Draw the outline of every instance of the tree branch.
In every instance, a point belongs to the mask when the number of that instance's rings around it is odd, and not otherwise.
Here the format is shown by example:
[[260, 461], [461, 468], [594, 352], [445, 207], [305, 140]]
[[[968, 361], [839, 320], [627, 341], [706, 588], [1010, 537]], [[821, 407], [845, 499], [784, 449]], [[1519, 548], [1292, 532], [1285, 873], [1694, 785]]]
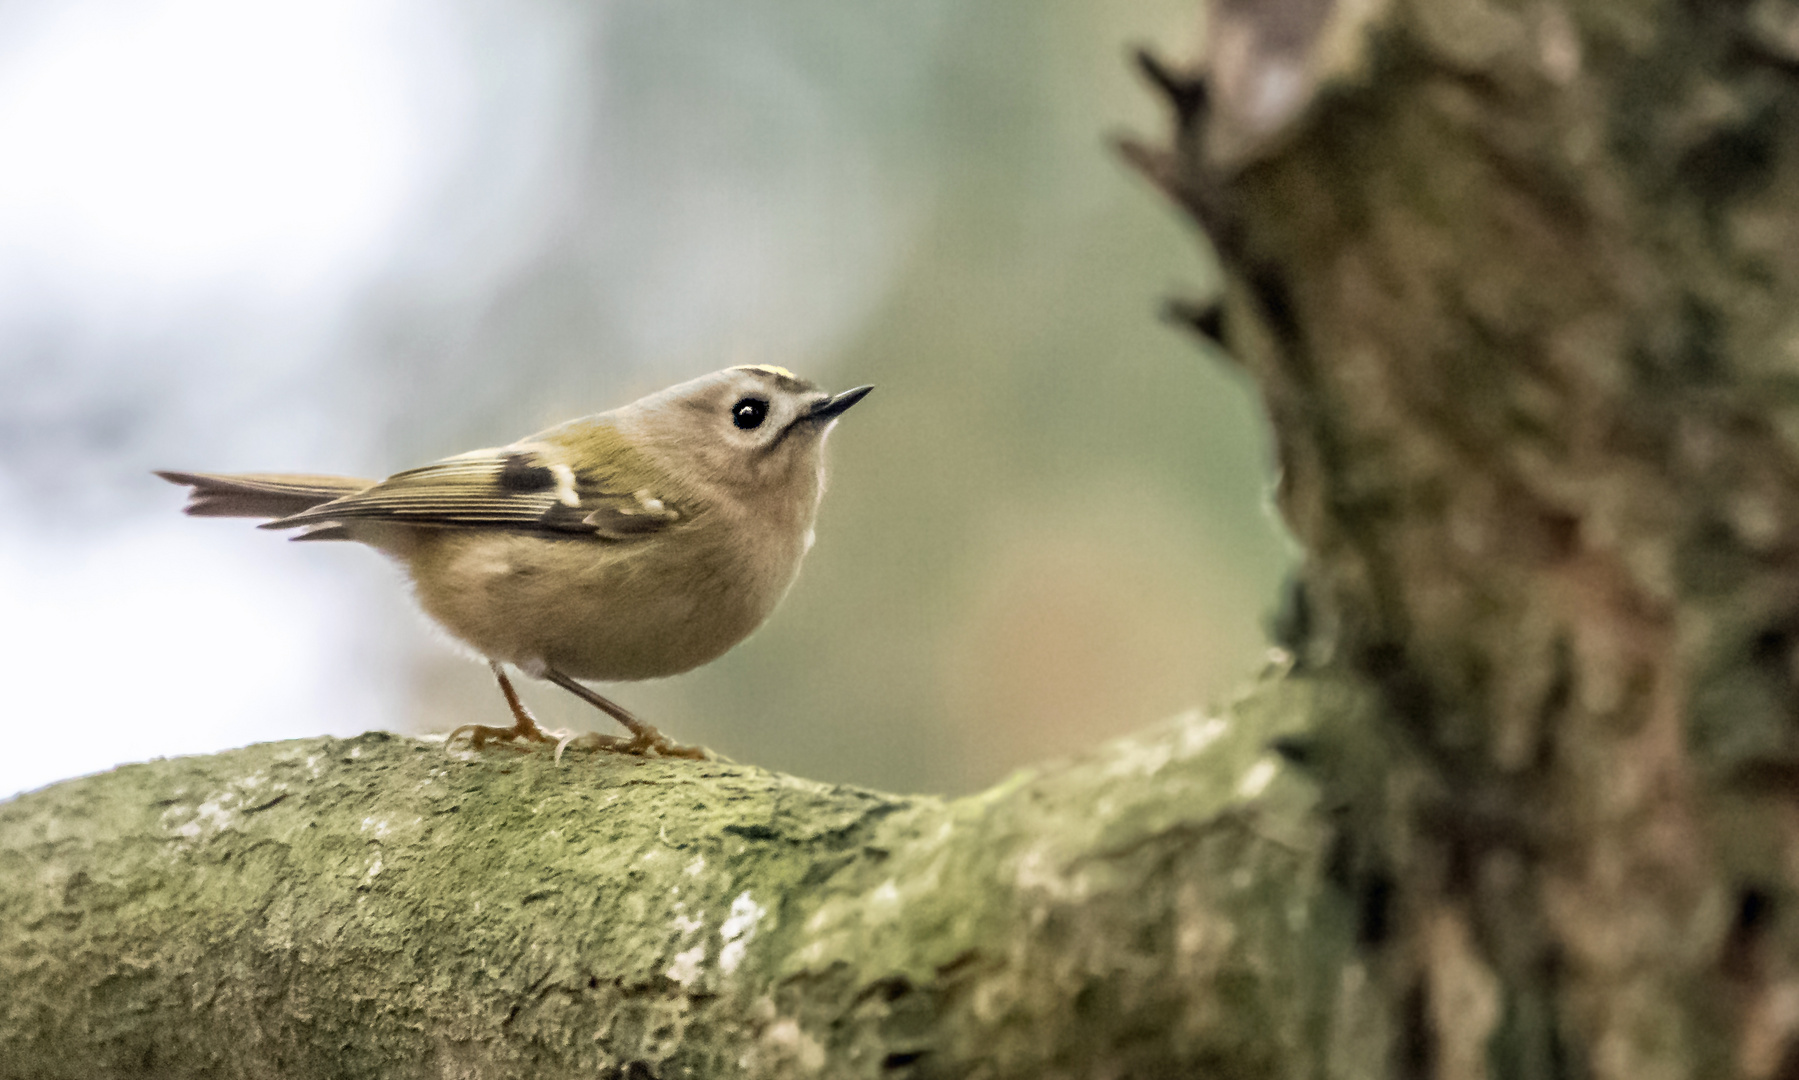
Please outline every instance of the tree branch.
[[41, 1077], [769, 1076], [1164, 1075], [1207, 1068], [1232, 1078], [1284, 1074], [1284, 1055], [1322, 1007], [1303, 993], [1302, 959], [1345, 955], [1348, 904], [1327, 901], [1311, 786], [1267, 747], [1323, 711], [1355, 711], [1366, 701], [1345, 685], [1273, 675], [1223, 717], [1188, 716], [1083, 760], [1019, 775], [985, 794], [950, 802], [826, 786], [745, 767], [593, 756], [552, 764], [549, 754], [450, 753], [438, 742], [379, 734], [260, 745], [219, 755], [154, 762], [53, 786], [0, 806], [1, 1075]]

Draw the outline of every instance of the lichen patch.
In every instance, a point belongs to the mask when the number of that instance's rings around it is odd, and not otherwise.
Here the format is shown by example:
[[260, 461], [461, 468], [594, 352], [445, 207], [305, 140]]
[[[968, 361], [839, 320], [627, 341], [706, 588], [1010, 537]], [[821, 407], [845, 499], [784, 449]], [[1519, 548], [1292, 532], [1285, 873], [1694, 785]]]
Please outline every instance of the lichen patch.
[[747, 889], [734, 900], [729, 915], [720, 928], [720, 936], [724, 943], [719, 955], [719, 967], [727, 974], [733, 973], [740, 965], [750, 941], [754, 938], [760, 923], [766, 914], [766, 908], [754, 901]]
[[664, 973], [669, 979], [685, 987], [689, 986], [699, 978], [701, 967], [705, 959], [706, 947], [703, 942], [691, 948], [678, 953]]
[[683, 909], [685, 905], [677, 903], [673, 921], [674, 927], [683, 939], [703, 928], [705, 922], [704, 913], [691, 917], [684, 914]]
[[214, 793], [195, 806], [173, 805], [163, 812], [160, 819], [162, 826], [184, 845], [196, 843], [237, 827], [247, 812], [285, 794], [287, 789], [284, 784], [271, 784], [267, 772], [259, 771], [232, 782], [223, 790]]
[[1255, 763], [1243, 776], [1236, 789], [1238, 795], [1246, 799], [1252, 799], [1262, 794], [1270, 785], [1278, 773], [1278, 766], [1271, 758], [1263, 758]]
[[1180, 735], [1174, 752], [1177, 760], [1187, 760], [1205, 751], [1227, 733], [1229, 726], [1223, 717], [1203, 717], [1197, 709], [1180, 717]]

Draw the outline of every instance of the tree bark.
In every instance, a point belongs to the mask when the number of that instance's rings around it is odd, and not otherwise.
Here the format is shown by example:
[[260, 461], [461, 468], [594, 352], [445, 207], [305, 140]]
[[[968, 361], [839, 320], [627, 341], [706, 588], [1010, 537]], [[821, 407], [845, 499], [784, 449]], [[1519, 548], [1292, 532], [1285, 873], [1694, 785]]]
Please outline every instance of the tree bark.
[[1782, 0], [1749, 3], [1223, 0], [1213, 8], [1208, 63], [1190, 73], [1145, 60], [1177, 116], [1172, 147], [1126, 146], [1135, 161], [1206, 228], [1231, 279], [1221, 310], [1185, 305], [1196, 326], [1219, 331], [1263, 392], [1277, 433], [1282, 511], [1308, 552], [1304, 583], [1313, 615], [1299, 653], [1380, 688], [1379, 730], [1401, 753], [1370, 771], [1327, 764], [1375, 733], [1347, 727], [1317, 733], [1324, 801], [1344, 808], [1331, 842], [1343, 848], [1344, 885], [1388, 913], [1361, 951], [1399, 1028], [1395, 1073], [1439, 1077], [1799, 1077], [1798, 829], [1799, 729], [1799, 426], [1799, 7]]

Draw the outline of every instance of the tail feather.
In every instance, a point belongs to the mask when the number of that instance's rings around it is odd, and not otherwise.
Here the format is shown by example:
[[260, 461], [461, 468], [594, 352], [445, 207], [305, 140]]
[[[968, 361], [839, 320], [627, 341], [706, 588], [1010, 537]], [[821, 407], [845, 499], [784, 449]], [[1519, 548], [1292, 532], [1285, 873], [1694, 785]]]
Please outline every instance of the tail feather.
[[326, 502], [364, 490], [373, 485], [374, 481], [345, 477], [290, 474], [210, 474], [157, 470], [156, 475], [173, 483], [193, 488], [184, 512], [193, 516], [280, 518], [299, 513]]

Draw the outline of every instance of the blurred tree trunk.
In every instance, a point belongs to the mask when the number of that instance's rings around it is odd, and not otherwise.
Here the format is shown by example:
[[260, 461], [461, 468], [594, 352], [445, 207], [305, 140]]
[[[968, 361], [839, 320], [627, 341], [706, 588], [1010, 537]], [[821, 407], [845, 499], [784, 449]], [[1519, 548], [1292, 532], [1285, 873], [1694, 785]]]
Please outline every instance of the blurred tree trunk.
[[[1399, 1034], [1392, 1075], [1444, 1077], [1799, 1077], [1799, 1052], [1799, 415], [1799, 6], [1783, 0], [1750, 3], [1223, 0], [1213, 8], [1204, 74], [1144, 61], [1175, 107], [1173, 147], [1126, 146], [1132, 157], [1206, 229], [1231, 279], [1223, 308], [1181, 307], [1202, 329], [1219, 332], [1263, 392], [1277, 434], [1282, 512], [1308, 551], [1304, 659], [1368, 679], [1385, 699], [1379, 728], [1317, 732], [1318, 777], [1338, 815], [1335, 863], [1365, 914], [1360, 947], [1379, 1006]], [[1353, 748], [1374, 740], [1394, 753], [1374, 762]]]
[[1228, 274], [1222, 305], [1178, 308], [1240, 361], [1266, 398], [1280, 452], [1280, 505], [1309, 558], [1281, 624], [1290, 655], [1224, 718], [1195, 717], [953, 804], [832, 789], [733, 766], [447, 757], [436, 745], [377, 737], [261, 747], [68, 782], [0, 808], [0, 1076], [1106, 1076], [1560, 1078], [1799, 1077], [1799, 455], [1799, 5], [1757, 3], [1219, 0], [1209, 15], [1207, 58], [1190, 70], [1145, 60], [1177, 119], [1171, 145], [1126, 144], [1130, 157], [1206, 229]]

